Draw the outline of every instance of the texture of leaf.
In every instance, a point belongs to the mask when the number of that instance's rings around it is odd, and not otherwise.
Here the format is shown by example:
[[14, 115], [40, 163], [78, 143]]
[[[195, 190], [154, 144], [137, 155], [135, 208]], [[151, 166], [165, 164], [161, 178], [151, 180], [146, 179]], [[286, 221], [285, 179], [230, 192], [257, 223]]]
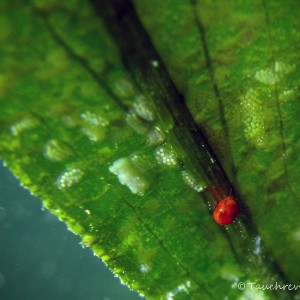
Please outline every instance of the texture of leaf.
[[[298, 157], [299, 72], [297, 68], [297, 47], [300, 38], [297, 11], [299, 5], [292, 1], [284, 5], [276, 1], [191, 1], [135, 1], [136, 10], [162, 60], [148, 60], [157, 81], [134, 80], [131, 72], [124, 67], [120, 51], [99, 17], [87, 2], [79, 0], [65, 2], [34, 0], [26, 2], [16, 0], [1, 4], [0, 39], [0, 102], [0, 154], [10, 168], [32, 192], [42, 198], [45, 205], [83, 239], [125, 283], [150, 299], [257, 299], [288, 299], [293, 297], [293, 292], [249, 290], [239, 291], [236, 286], [237, 281], [267, 283], [281, 282], [298, 284], [300, 256], [299, 246]], [[178, 139], [175, 133], [180, 127], [184, 136], [189, 130], [179, 117], [170, 115], [163, 100], [171, 96], [158, 90], [158, 85], [168, 83], [156, 70], [163, 61], [177, 88], [185, 97], [187, 106], [199, 126], [203, 129], [240, 197], [241, 216], [234, 224], [223, 229], [213, 221], [210, 206], [211, 189], [207, 188], [206, 169], [198, 177], [192, 165], [197, 151], [195, 144]]]
[[158, 0], [145, 3], [136, 1], [145, 24], [155, 44], [169, 69], [173, 79], [186, 97], [190, 110], [197, 121], [206, 131], [209, 139], [221, 160], [228, 174], [252, 212], [253, 220], [264, 240], [280, 263], [282, 269], [296, 282], [299, 278], [299, 271], [295, 266], [300, 264], [299, 239], [299, 169], [298, 144], [300, 132], [298, 118], [300, 110], [299, 101], [299, 88], [298, 47], [300, 40], [299, 4], [293, 1], [286, 2], [284, 6], [280, 1], [229, 1], [219, 6], [215, 1], [178, 1], [177, 5], [172, 1], [172, 18], [168, 15], [171, 2], [164, 1], [164, 7], [158, 6]]

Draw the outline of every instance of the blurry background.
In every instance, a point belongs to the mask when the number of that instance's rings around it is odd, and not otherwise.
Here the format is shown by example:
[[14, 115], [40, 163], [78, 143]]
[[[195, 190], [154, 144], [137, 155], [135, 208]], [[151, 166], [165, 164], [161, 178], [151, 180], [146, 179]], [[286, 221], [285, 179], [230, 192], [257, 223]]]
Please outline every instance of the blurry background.
[[57, 300], [61, 299], [68, 300], [110, 300], [143, 299], [136, 293], [131, 291], [125, 286], [121, 284], [119, 279], [112, 274], [100, 259], [93, 255], [92, 249], [84, 248], [80, 245], [80, 238], [69, 231], [64, 223], [60, 222], [56, 217], [43, 208], [41, 200], [31, 195], [29, 191], [21, 187], [19, 182], [0, 160], [0, 300], [48, 300]]

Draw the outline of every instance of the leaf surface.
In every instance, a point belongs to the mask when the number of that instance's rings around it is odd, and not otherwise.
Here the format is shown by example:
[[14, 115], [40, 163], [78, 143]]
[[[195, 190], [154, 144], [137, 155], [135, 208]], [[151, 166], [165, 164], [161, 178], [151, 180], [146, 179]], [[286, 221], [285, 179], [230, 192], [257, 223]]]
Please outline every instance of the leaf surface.
[[[297, 68], [297, 46], [299, 39], [298, 5], [292, 1], [284, 6], [276, 1], [229, 1], [221, 5], [219, 1], [134, 1], [137, 17], [144, 26], [161, 60], [150, 60], [147, 67], [136, 64], [137, 73], [152, 73], [151, 77], [136, 77], [126, 63], [136, 59], [124, 54], [93, 7], [83, 1], [36, 1], [25, 3], [17, 1], [1, 4], [0, 49], [0, 92], [1, 156], [26, 187], [43, 199], [45, 205], [83, 239], [124, 282], [150, 299], [219, 299], [226, 296], [230, 299], [266, 299], [291, 298], [293, 293], [252, 290], [238, 291], [237, 281], [267, 283], [281, 282], [298, 284], [299, 276], [299, 223], [298, 186], [299, 176], [297, 151], [298, 147], [299, 75]], [[197, 142], [187, 138], [190, 132], [186, 115], [180, 116], [177, 105], [167, 107], [173, 80], [193, 118], [208, 139], [240, 198], [241, 214], [237, 221], [224, 229], [215, 223], [211, 215], [213, 201], [211, 181], [207, 177], [208, 170], [199, 168]], [[148, 53], [143, 44], [129, 36], [129, 42], [144, 53]], [[158, 70], [165, 65], [170, 77], [163, 77]]]

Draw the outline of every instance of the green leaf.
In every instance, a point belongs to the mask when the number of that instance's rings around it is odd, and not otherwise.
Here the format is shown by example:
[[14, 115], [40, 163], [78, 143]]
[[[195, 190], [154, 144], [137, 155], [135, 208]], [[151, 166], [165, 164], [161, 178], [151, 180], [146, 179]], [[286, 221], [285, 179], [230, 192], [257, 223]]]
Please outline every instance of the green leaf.
[[[293, 299], [296, 291], [263, 290], [250, 284], [299, 284], [300, 240], [298, 186], [298, 145], [299, 79], [297, 46], [300, 39], [298, 11], [300, 5], [291, 0], [283, 4], [278, 1], [155, 1], [134, 1], [134, 6], [128, 1], [93, 1], [95, 5], [79, 0], [65, 2], [36, 0], [25, 2], [17, 0], [0, 4], [0, 64], [0, 156], [30, 191], [43, 199], [45, 206], [62, 220], [128, 285], [150, 299]], [[223, 227], [216, 224], [211, 214], [215, 203], [225, 196], [234, 196], [239, 203], [240, 215], [233, 224]], [[246, 284], [246, 290], [238, 290], [238, 281]], [[221, 161], [225, 174], [217, 159]]]
[[298, 185], [299, 178], [297, 153], [299, 136], [299, 77], [297, 45], [300, 39], [300, 24], [297, 14], [299, 5], [290, 0], [283, 5], [278, 1], [230, 1], [223, 5], [217, 5], [212, 1], [200, 1], [193, 5], [180, 3], [172, 6], [172, 19], [167, 10], [170, 3], [164, 2], [164, 7], [158, 6], [158, 1], [152, 1], [147, 6], [137, 2], [142, 18], [154, 42], [166, 64], [174, 81], [186, 96], [189, 108], [197, 122], [206, 129], [207, 135], [235, 186], [239, 187], [240, 195], [249, 207], [254, 221], [263, 239], [270, 248], [281, 267], [296, 283], [299, 278], [299, 272], [295, 267], [300, 261], [298, 232], [299, 234]]

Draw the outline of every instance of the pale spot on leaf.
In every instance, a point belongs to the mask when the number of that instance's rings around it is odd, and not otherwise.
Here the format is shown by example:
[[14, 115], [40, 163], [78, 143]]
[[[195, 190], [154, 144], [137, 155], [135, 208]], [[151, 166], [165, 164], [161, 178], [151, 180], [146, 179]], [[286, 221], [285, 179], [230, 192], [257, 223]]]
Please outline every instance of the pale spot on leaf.
[[146, 97], [142, 95], [138, 95], [140, 96], [137, 96], [133, 105], [133, 108], [137, 115], [138, 115], [143, 119], [147, 121], [153, 121], [154, 119], [154, 113], [147, 101]]
[[165, 139], [165, 135], [158, 127], [154, 126], [150, 132], [149, 132], [147, 136], [147, 140], [150, 144], [155, 145], [161, 144]]
[[54, 139], [52, 139], [47, 142], [45, 146], [44, 155], [46, 158], [52, 161], [61, 161], [68, 157], [70, 154], [70, 152], [66, 145], [59, 141]]
[[253, 144], [258, 147], [260, 147], [264, 145], [265, 134], [264, 121], [262, 102], [260, 98], [257, 91], [250, 88], [244, 97], [242, 95], [240, 103], [242, 107], [243, 121], [245, 126], [244, 131], [246, 138]]
[[20, 121], [14, 124], [10, 127], [10, 131], [11, 135], [16, 136], [18, 136], [25, 131], [36, 127], [38, 123], [37, 120], [30, 118], [25, 118]]
[[294, 66], [289, 65], [282, 62], [277, 61], [275, 64], [274, 68], [268, 68], [260, 70], [258, 70], [255, 74], [255, 78], [259, 81], [267, 85], [273, 85], [278, 82], [287, 74], [291, 72], [294, 68]]
[[82, 128], [82, 132], [92, 141], [96, 142], [101, 140], [105, 137], [106, 129], [106, 128], [109, 124], [109, 122], [103, 117], [95, 113], [93, 113], [88, 111], [81, 114], [81, 117], [83, 121]]
[[134, 165], [128, 158], [121, 158], [117, 160], [109, 167], [109, 171], [114, 174], [118, 176], [118, 179], [121, 184], [127, 186], [133, 194], [137, 194], [142, 196], [149, 185], [148, 185], [147, 181], [143, 178], [141, 173], [139, 171]]
[[190, 281], [186, 281], [178, 286], [173, 290], [167, 293], [166, 300], [173, 300], [176, 295], [180, 293], [190, 294], [189, 293], [189, 289], [191, 286], [191, 285]]
[[173, 150], [170, 149], [165, 146], [160, 146], [156, 148], [155, 153], [155, 157], [158, 163], [164, 164], [166, 165], [173, 166], [177, 164], [177, 159], [175, 155]]
[[203, 182], [201, 183], [196, 181], [191, 174], [185, 171], [182, 171], [181, 173], [184, 181], [187, 185], [197, 192], [202, 192], [206, 187], [204, 183]]
[[70, 188], [79, 182], [82, 178], [84, 174], [83, 171], [78, 168], [71, 168], [67, 170], [60, 175], [58, 177], [56, 182], [59, 189], [66, 189]]

